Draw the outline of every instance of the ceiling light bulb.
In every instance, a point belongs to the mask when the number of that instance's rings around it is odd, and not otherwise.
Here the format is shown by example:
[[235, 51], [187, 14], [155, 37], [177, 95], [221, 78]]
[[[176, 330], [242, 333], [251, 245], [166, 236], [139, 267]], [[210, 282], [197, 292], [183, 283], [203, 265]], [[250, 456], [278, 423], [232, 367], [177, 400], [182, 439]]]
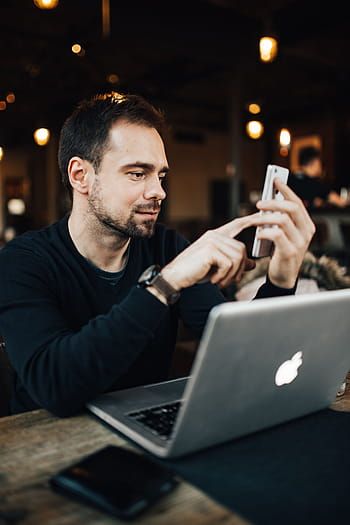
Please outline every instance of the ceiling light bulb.
[[8, 211], [11, 215], [23, 215], [25, 212], [26, 208], [25, 203], [23, 199], [17, 198], [13, 198], [8, 201], [7, 205]]
[[288, 129], [284, 128], [282, 128], [280, 132], [279, 141], [281, 147], [289, 147], [291, 142], [291, 135]]
[[59, 2], [59, 0], [34, 0], [34, 3], [38, 8], [43, 9], [52, 9], [56, 8]]
[[262, 136], [264, 131], [264, 127], [262, 123], [259, 121], [249, 121], [246, 126], [246, 131], [249, 137], [253, 139], [258, 139]]
[[35, 130], [33, 135], [35, 140], [36, 144], [40, 146], [44, 146], [49, 142], [50, 138], [50, 131], [46, 128], [39, 128]]
[[72, 45], [71, 49], [74, 54], [79, 54], [81, 52], [82, 48], [80, 44], [76, 43]]
[[13, 92], [9, 92], [6, 97], [6, 102], [10, 104], [14, 103], [15, 101], [15, 94]]
[[276, 58], [278, 50], [278, 44], [276, 38], [271, 36], [265, 36], [261, 38], [260, 37], [259, 45], [260, 57], [261, 61], [266, 62], [271, 62]]
[[4, 156], [4, 151], [3, 147], [0, 146], [0, 160], [1, 162]]
[[261, 108], [259, 104], [255, 103], [250, 103], [248, 106], [248, 111], [253, 114], [257, 114], [261, 112]]
[[112, 84], [117, 84], [119, 81], [119, 76], [117, 74], [113, 73], [112, 73], [108, 75], [107, 76], [107, 81]]

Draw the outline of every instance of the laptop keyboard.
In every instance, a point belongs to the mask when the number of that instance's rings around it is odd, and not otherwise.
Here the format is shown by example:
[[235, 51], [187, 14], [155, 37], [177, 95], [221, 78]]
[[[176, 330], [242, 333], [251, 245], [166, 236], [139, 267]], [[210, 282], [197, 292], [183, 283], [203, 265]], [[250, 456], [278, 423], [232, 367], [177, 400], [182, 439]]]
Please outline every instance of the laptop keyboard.
[[167, 440], [170, 438], [172, 431], [179, 409], [181, 405], [181, 401], [177, 401], [175, 402], [129, 413], [126, 415], [135, 420], [143, 426], [146, 427], [161, 438]]

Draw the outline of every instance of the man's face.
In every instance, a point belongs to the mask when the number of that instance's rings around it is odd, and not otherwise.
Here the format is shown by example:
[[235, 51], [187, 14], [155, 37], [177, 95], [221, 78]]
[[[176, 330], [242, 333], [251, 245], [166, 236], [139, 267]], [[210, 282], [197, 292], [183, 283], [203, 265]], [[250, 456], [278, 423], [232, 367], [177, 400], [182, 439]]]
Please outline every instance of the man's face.
[[122, 121], [112, 126], [109, 137], [109, 147], [103, 157], [98, 173], [94, 173], [88, 196], [89, 214], [93, 214], [95, 219], [110, 232], [115, 232], [118, 236], [129, 237], [147, 237], [152, 236], [162, 201], [167, 196], [162, 187], [163, 180], [168, 170], [168, 165], [162, 139], [155, 129]]
[[319, 158], [315, 158], [307, 165], [307, 169], [305, 169], [305, 173], [310, 177], [314, 177], [317, 178], [322, 176], [322, 163], [320, 159]]

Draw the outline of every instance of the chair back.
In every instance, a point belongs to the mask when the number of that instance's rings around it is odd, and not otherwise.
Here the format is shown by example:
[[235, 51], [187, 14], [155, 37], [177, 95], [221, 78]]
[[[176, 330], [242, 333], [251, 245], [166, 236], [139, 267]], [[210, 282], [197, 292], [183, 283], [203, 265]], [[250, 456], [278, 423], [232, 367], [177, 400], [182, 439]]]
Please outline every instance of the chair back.
[[12, 392], [14, 377], [14, 372], [8, 358], [5, 348], [5, 343], [3, 339], [0, 334], [0, 417], [9, 415], [10, 411], [9, 408], [10, 400]]

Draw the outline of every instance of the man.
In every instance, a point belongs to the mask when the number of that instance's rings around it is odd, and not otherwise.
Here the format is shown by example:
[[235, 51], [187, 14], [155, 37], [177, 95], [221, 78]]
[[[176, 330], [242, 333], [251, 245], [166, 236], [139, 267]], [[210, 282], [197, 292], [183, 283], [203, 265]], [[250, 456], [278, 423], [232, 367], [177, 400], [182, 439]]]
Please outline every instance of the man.
[[82, 102], [62, 126], [59, 148], [59, 164], [64, 182], [72, 196], [72, 211], [58, 222], [39, 231], [25, 233], [7, 244], [0, 252], [0, 328], [11, 363], [16, 373], [16, 382], [11, 409], [13, 413], [43, 407], [60, 416], [71, 415], [81, 410], [87, 402], [102, 392], [164, 380], [168, 374], [176, 339], [178, 317], [199, 337], [202, 333], [210, 308], [226, 300], [220, 289], [238, 279], [255, 264], [248, 259], [244, 245], [234, 237], [245, 228], [258, 225], [280, 225], [264, 229], [260, 237], [274, 241], [275, 249], [269, 266], [268, 281], [259, 290], [257, 298], [294, 293], [300, 265], [314, 232], [314, 226], [299, 198], [286, 185], [277, 185], [287, 200], [257, 204], [260, 210], [269, 210], [269, 214], [256, 213], [233, 221], [206, 233], [191, 245], [179, 234], [156, 223], [162, 201], [167, 197], [161, 184], [169, 169], [162, 137], [164, 122], [163, 115], [141, 97], [110, 92]]
[[326, 183], [322, 179], [323, 170], [320, 150], [312, 146], [308, 146], [300, 149], [298, 156], [300, 171], [289, 174], [288, 184], [295, 193], [301, 198], [308, 209], [318, 208], [328, 203], [337, 207], [346, 207], [349, 203], [348, 199], [343, 198]]

